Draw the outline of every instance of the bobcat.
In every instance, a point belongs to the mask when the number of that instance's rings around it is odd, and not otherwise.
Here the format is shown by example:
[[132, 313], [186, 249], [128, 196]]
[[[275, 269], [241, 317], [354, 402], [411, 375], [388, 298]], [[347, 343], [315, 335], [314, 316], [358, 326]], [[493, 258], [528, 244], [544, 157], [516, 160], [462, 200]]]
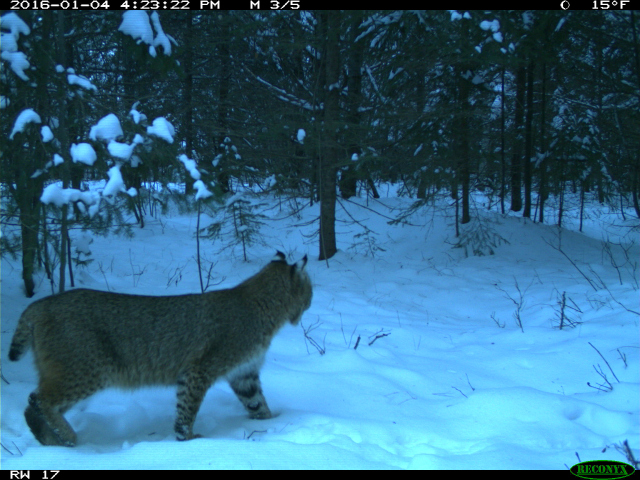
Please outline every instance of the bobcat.
[[219, 377], [225, 378], [252, 418], [263, 419], [272, 417], [260, 384], [259, 371], [272, 338], [288, 320], [295, 326], [312, 301], [312, 286], [305, 268], [307, 257], [289, 266], [283, 253], [277, 252], [276, 258], [255, 275], [233, 288], [198, 294], [175, 296], [140, 296], [81, 289], [47, 297], [31, 304], [21, 316], [10, 348], [9, 359], [16, 362], [31, 345], [40, 379], [37, 390], [30, 394], [24, 418], [37, 440], [44, 445], [75, 446], [77, 435], [62, 415], [74, 404], [100, 390], [111, 386], [129, 388], [150, 385], [177, 385], [177, 413], [175, 428], [178, 440], [197, 438], [192, 428], [205, 393]]

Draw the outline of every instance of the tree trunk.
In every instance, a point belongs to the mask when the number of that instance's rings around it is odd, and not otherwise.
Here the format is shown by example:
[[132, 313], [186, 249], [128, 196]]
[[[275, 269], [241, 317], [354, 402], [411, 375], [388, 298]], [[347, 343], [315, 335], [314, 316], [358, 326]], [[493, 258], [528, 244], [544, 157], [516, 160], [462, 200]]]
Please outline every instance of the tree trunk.
[[511, 210], [516, 212], [522, 209], [521, 183], [522, 183], [522, 152], [523, 131], [524, 104], [526, 81], [526, 67], [520, 66], [516, 73], [516, 94], [515, 117], [515, 139], [513, 143], [513, 147], [511, 169]]
[[[221, 40], [218, 49], [221, 75], [218, 96], [218, 130], [217, 135], [219, 139], [218, 144], [224, 143], [224, 139], [230, 135], [229, 118], [229, 103], [230, 81], [232, 73], [230, 47], [230, 39], [231, 35], [230, 30], [229, 19], [228, 16], [222, 20], [220, 28]], [[231, 179], [227, 170], [232, 166], [223, 162], [220, 165], [222, 171], [218, 173], [217, 180], [223, 192], [228, 192], [232, 190]]]
[[[65, 292], [65, 270], [67, 266], [68, 217], [68, 204], [64, 204], [61, 209], [60, 243], [59, 288], [60, 293]], [[68, 112], [66, 100], [67, 92], [65, 89], [59, 89], [59, 110], [62, 114], [59, 117], [59, 138], [61, 145], [63, 151], [69, 151], [70, 144], [67, 133], [67, 119], [66, 117]], [[67, 64], [65, 41], [65, 10], [56, 11], [57, 27], [56, 39], [57, 43], [57, 57], [58, 63], [66, 68]], [[69, 162], [64, 162], [61, 167], [62, 179], [62, 188], [68, 188], [70, 183], [69, 166]]]
[[470, 171], [469, 144], [469, 118], [470, 114], [469, 93], [470, 88], [469, 81], [463, 75], [468, 69], [463, 67], [458, 74], [458, 89], [459, 95], [458, 102], [459, 118], [457, 131], [458, 139], [457, 143], [458, 147], [458, 169], [457, 176], [462, 187], [462, 201], [461, 224], [465, 224], [470, 222]]
[[33, 278], [38, 240], [38, 235], [39, 215], [40, 211], [39, 204], [39, 195], [36, 194], [37, 187], [33, 186], [33, 192], [26, 192], [26, 195], [20, 195], [24, 200], [18, 204], [20, 211], [21, 234], [22, 240], [22, 275], [25, 288], [25, 295], [30, 298], [35, 294], [35, 283]]
[[539, 206], [540, 210], [539, 219], [540, 223], [544, 223], [544, 204], [546, 200], [547, 192], [547, 155], [548, 157], [546, 138], [546, 73], [546, 63], [542, 63], [542, 73], [541, 71], [542, 81], [541, 104], [541, 129], [540, 133], [541, 149], [543, 157], [540, 161], [539, 170], [540, 170], [539, 179]]
[[365, 179], [365, 172], [357, 171], [359, 164], [351, 162], [352, 155], [361, 155], [360, 140], [360, 119], [361, 115], [359, 110], [362, 105], [362, 94], [361, 90], [362, 80], [361, 72], [363, 60], [364, 43], [362, 39], [357, 42], [358, 28], [362, 20], [363, 12], [359, 11], [349, 12], [350, 19], [349, 23], [350, 29], [349, 39], [350, 45], [348, 63], [347, 94], [347, 123], [349, 128], [347, 132], [348, 164], [346, 168], [342, 170], [339, 186], [342, 197], [346, 199], [356, 195], [358, 178]]
[[336, 168], [340, 151], [338, 147], [336, 130], [339, 118], [339, 98], [340, 90], [338, 85], [340, 70], [339, 55], [340, 13], [333, 11], [325, 11], [322, 15], [326, 21], [327, 38], [325, 52], [326, 66], [326, 75], [324, 121], [324, 141], [321, 149], [320, 168], [320, 250], [319, 259], [324, 260], [332, 257], [337, 251], [335, 232], [336, 175]]
[[[193, 36], [193, 11], [188, 11], [185, 18], [186, 22], [185, 28], [184, 45], [184, 63], [183, 67], [185, 72], [184, 87], [184, 138], [186, 154], [189, 158], [193, 158], [194, 146], [193, 137], [194, 139], [193, 128], [193, 109], [194, 105], [193, 98], [193, 51], [194, 47]], [[185, 193], [188, 195], [194, 193], [193, 180], [188, 172], [184, 168], [183, 173], [185, 181]]]
[[532, 167], [531, 161], [533, 154], [533, 134], [532, 130], [533, 116], [533, 103], [534, 73], [535, 67], [533, 62], [530, 62], [527, 71], [527, 93], [526, 108], [525, 131], [524, 167], [523, 171], [524, 175], [524, 206], [523, 217], [531, 218], [531, 201]]
[[506, 120], [505, 113], [505, 103], [506, 99], [505, 92], [505, 68], [503, 66], [501, 72], [501, 184], [500, 197], [501, 213], [505, 214], [506, 179], [506, 172], [507, 168], [505, 152], [505, 124]]

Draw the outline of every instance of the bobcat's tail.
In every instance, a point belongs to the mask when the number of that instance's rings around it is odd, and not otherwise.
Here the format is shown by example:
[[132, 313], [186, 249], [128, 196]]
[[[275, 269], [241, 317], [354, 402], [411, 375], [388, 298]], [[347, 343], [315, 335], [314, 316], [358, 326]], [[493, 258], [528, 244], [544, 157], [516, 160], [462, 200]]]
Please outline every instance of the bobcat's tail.
[[31, 318], [33, 314], [33, 309], [30, 307], [25, 310], [20, 318], [15, 332], [13, 336], [8, 357], [12, 361], [18, 361], [31, 346], [32, 342], [32, 325]]

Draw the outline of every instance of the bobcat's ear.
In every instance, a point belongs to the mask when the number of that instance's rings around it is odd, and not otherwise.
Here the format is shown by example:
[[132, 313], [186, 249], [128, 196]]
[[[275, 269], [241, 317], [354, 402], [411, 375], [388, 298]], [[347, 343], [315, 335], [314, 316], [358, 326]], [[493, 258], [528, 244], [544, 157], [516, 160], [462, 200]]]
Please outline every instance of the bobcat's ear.
[[286, 256], [283, 252], [279, 251], [277, 251], [275, 256], [272, 260], [272, 262], [286, 262]]
[[302, 259], [295, 264], [294, 267], [297, 270], [303, 270], [307, 264], [308, 258], [306, 254]]

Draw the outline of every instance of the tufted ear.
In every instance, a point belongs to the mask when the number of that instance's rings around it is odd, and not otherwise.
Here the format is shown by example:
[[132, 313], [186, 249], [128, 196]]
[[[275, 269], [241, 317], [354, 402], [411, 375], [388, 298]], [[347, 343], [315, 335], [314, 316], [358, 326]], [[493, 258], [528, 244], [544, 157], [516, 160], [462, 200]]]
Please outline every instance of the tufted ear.
[[293, 279], [297, 272], [302, 272], [307, 262], [307, 255], [305, 255], [301, 260], [294, 264], [290, 266], [290, 275], [292, 279]]
[[272, 262], [286, 262], [286, 256], [283, 252], [279, 251], [277, 251], [275, 256], [272, 260]]
[[296, 269], [303, 270], [307, 263], [308, 259], [307, 255], [305, 255], [300, 261], [295, 264]]

